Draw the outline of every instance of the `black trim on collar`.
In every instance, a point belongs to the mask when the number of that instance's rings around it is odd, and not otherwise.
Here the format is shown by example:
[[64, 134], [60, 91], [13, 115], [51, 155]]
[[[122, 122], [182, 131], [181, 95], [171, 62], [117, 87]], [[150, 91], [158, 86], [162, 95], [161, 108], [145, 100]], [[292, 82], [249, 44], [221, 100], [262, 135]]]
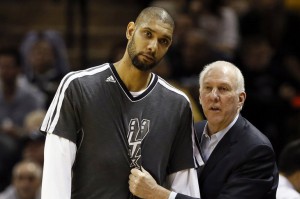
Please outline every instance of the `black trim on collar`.
[[[137, 101], [141, 99], [147, 95], [153, 89], [156, 84], [158, 80], [158, 76], [153, 73], [151, 73], [151, 77], [152, 76], [150, 81], [151, 83], [145, 91], [140, 95], [136, 97], [133, 97], [132, 95], [121, 79], [115, 68], [115, 66], [111, 63], [109, 63], [111, 69], [120, 86], [122, 87], [122, 89], [129, 98], [133, 101]], [[153, 82], [152, 80], [153, 77]]]

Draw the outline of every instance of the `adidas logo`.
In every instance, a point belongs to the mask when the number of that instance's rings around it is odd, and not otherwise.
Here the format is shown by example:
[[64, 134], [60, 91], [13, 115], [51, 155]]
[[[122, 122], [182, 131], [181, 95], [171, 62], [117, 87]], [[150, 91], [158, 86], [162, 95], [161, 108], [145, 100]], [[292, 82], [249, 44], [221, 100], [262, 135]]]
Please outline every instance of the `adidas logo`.
[[110, 76], [106, 79], [106, 82], [111, 82], [116, 83], [116, 81], [112, 75]]

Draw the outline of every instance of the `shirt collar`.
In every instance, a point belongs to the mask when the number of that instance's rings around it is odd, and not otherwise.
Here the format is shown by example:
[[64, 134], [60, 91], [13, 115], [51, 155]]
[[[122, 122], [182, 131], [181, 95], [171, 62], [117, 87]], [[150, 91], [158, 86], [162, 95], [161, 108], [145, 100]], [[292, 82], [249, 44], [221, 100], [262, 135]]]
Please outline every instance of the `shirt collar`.
[[[218, 140], [219, 142], [223, 137], [236, 122], [238, 118], [239, 114], [237, 114], [232, 122], [225, 128], [220, 131], [219, 131], [211, 136], [211, 138], [214, 138]], [[206, 137], [210, 137], [208, 135], [207, 123], [206, 123], [203, 134], [202, 133], [202, 138]]]

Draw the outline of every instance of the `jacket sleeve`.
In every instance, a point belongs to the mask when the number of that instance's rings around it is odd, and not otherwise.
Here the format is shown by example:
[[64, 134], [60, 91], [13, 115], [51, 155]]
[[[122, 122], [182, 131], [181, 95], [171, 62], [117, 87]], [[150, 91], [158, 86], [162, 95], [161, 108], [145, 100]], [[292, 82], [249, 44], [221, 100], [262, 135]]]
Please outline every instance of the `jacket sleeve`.
[[[271, 147], [267, 145], [260, 145], [251, 149], [246, 153], [245, 162], [241, 162], [240, 167], [236, 168], [229, 177], [226, 183], [223, 187], [217, 199], [246, 199], [261, 198], [265, 198], [267, 192], [276, 189], [278, 180], [278, 174], [277, 167], [275, 161], [275, 155]], [[273, 198], [275, 199], [275, 194]]]
[[198, 199], [200, 198], [196, 198], [188, 196], [181, 194], [177, 193], [179, 194], [177, 194], [175, 199]]

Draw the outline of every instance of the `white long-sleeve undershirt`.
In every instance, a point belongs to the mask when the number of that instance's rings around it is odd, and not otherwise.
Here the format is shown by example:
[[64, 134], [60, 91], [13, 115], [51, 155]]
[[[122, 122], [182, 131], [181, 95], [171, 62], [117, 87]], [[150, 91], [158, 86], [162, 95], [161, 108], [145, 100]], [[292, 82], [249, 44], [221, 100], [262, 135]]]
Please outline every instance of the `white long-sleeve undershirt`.
[[[76, 154], [77, 147], [74, 143], [64, 138], [58, 136], [54, 134], [47, 134], [45, 145], [44, 154], [44, 167], [43, 171], [42, 192], [42, 199], [52, 199], [56, 198], [63, 199], [70, 199], [71, 197], [72, 166], [74, 162]], [[173, 199], [176, 197], [176, 193], [180, 193], [191, 196], [200, 198], [200, 196], [197, 175], [196, 169], [192, 168], [193, 169], [188, 169], [171, 174], [167, 178], [166, 184], [167, 188], [173, 191], [169, 197], [169, 199]]]

